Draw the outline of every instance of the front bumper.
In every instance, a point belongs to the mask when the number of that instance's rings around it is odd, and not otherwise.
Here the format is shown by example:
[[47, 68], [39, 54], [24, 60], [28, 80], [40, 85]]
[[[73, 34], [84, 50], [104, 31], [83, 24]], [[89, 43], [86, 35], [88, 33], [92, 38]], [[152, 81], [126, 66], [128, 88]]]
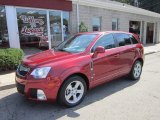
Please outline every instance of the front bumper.
[[[28, 99], [40, 101], [55, 101], [57, 97], [58, 92], [60, 84], [60, 80], [53, 80], [55, 79], [51, 80], [25, 80], [16, 76], [15, 80], [16, 82], [17, 91], [21, 94], [25, 95]], [[43, 98], [45, 99], [42, 99]]]

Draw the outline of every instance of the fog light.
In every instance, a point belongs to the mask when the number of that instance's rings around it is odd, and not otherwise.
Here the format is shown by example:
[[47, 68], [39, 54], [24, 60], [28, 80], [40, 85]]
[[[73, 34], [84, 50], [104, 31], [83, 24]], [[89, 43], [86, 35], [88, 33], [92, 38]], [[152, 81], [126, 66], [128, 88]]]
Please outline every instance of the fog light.
[[37, 93], [37, 99], [40, 100], [47, 100], [45, 93], [44, 94], [43, 90], [39, 90], [38, 88]]

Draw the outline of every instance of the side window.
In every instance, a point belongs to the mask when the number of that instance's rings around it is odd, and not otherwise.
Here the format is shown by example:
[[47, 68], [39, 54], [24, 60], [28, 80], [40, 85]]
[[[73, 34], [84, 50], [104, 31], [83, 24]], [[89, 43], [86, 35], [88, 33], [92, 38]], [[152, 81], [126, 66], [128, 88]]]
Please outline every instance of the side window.
[[98, 46], [102, 46], [106, 49], [116, 48], [115, 47], [115, 41], [112, 34], [107, 34], [109, 35], [106, 35], [100, 38], [96, 43], [92, 49], [92, 52], [96, 51], [95, 50]]
[[119, 46], [131, 45], [131, 41], [129, 35], [128, 34], [120, 33], [116, 33], [114, 34], [117, 40]]
[[139, 42], [131, 35], [130, 34], [130, 38], [133, 44], [137, 44]]

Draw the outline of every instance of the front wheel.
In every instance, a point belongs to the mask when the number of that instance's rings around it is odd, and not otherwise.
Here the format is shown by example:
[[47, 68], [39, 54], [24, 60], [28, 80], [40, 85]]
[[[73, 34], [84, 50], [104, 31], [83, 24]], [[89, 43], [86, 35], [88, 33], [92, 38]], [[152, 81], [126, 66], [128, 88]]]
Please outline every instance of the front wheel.
[[140, 78], [142, 71], [142, 62], [141, 62], [137, 60], [134, 64], [131, 71], [130, 76], [132, 80], [138, 80]]
[[59, 103], [68, 107], [73, 107], [77, 105], [82, 102], [83, 99], [85, 95], [87, 90], [87, 86], [85, 81], [82, 77], [78, 76], [75, 76], [71, 77], [67, 80], [65, 82], [62, 86], [59, 93], [59, 97], [58, 101]]

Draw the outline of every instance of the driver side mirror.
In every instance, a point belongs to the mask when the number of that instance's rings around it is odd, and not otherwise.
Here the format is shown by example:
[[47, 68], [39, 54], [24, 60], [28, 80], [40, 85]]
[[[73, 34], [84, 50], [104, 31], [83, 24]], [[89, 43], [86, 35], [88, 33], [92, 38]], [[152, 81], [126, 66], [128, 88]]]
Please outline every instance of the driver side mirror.
[[95, 50], [93, 56], [94, 59], [97, 55], [97, 54], [101, 53], [105, 53], [105, 48], [101, 46], [98, 46]]

